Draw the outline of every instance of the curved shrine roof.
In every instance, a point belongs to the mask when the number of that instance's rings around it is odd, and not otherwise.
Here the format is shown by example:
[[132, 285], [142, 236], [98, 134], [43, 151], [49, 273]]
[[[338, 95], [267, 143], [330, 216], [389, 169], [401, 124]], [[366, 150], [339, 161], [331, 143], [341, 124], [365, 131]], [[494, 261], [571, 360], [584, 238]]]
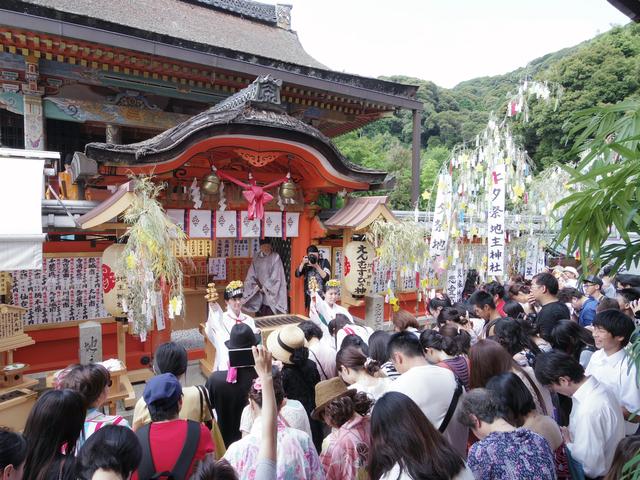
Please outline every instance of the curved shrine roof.
[[323, 154], [335, 169], [355, 180], [379, 187], [390, 180], [384, 171], [368, 169], [349, 162], [338, 150], [328, 137], [315, 128], [285, 113], [280, 106], [280, 88], [282, 81], [268, 77], [260, 77], [248, 87], [207, 110], [172, 128], [142, 142], [125, 145], [93, 142], [86, 145], [85, 154], [99, 163], [134, 165], [158, 163], [175, 158], [191, 146], [213, 136], [229, 134], [242, 134], [261, 135], [295, 141], [312, 146]]

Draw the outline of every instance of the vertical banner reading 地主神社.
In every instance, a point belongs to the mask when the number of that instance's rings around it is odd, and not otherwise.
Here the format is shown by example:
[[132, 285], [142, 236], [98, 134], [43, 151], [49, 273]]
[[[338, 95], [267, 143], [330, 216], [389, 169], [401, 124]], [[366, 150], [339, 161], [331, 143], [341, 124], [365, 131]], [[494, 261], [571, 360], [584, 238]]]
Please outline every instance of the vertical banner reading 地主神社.
[[489, 179], [488, 198], [489, 202], [488, 209], [488, 251], [487, 274], [490, 276], [504, 276], [505, 229], [505, 164], [501, 163], [495, 165], [491, 171]]

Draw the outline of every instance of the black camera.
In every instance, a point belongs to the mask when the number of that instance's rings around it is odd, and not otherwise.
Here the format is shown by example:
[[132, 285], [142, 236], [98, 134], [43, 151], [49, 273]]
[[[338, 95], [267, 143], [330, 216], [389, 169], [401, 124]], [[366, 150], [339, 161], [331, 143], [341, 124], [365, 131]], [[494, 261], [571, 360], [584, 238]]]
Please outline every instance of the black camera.
[[318, 261], [318, 256], [314, 254], [308, 255], [309, 263], [312, 264], [312, 265], [317, 263]]

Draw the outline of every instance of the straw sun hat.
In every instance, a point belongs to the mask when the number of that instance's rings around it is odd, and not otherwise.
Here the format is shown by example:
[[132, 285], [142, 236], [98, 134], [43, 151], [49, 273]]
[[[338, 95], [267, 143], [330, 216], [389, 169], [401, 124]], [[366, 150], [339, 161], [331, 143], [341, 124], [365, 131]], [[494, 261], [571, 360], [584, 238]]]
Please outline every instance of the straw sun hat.
[[267, 339], [267, 348], [272, 354], [273, 358], [291, 366], [294, 363], [291, 358], [295, 350], [305, 346], [305, 338], [304, 333], [297, 325], [287, 325], [271, 333]]
[[353, 396], [358, 392], [354, 389], [348, 389], [342, 379], [338, 377], [335, 377], [328, 380], [319, 382], [315, 387], [315, 402], [317, 406], [312, 412], [311, 417], [316, 420], [321, 420], [322, 413], [328, 404], [332, 401], [347, 395]]

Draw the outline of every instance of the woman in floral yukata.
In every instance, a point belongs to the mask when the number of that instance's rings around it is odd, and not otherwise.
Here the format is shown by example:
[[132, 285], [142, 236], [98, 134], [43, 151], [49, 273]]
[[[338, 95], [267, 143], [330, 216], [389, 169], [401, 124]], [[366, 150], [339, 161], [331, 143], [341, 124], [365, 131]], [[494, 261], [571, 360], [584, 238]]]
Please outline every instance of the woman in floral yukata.
[[[283, 417], [278, 413], [277, 424], [277, 480], [321, 480], [325, 478], [321, 463], [312, 440], [309, 435], [297, 429], [288, 426]], [[262, 421], [261, 417], [262, 403], [262, 384], [259, 377], [254, 382], [249, 392], [249, 404], [256, 418], [249, 434], [238, 441], [230, 445], [224, 457], [236, 471], [240, 479], [255, 479], [259, 451], [262, 440]], [[284, 399], [284, 392], [281, 373], [278, 369], [273, 368], [273, 384], [278, 412], [282, 406]]]
[[325, 423], [334, 430], [324, 442], [328, 444], [321, 454], [321, 461], [324, 468], [327, 480], [367, 480], [369, 477], [366, 469], [371, 441], [370, 434], [370, 425], [368, 413], [374, 401], [366, 393], [347, 388], [343, 381], [339, 378], [333, 378], [316, 384], [316, 402], [318, 406], [313, 413], [314, 419], [324, 419]]

